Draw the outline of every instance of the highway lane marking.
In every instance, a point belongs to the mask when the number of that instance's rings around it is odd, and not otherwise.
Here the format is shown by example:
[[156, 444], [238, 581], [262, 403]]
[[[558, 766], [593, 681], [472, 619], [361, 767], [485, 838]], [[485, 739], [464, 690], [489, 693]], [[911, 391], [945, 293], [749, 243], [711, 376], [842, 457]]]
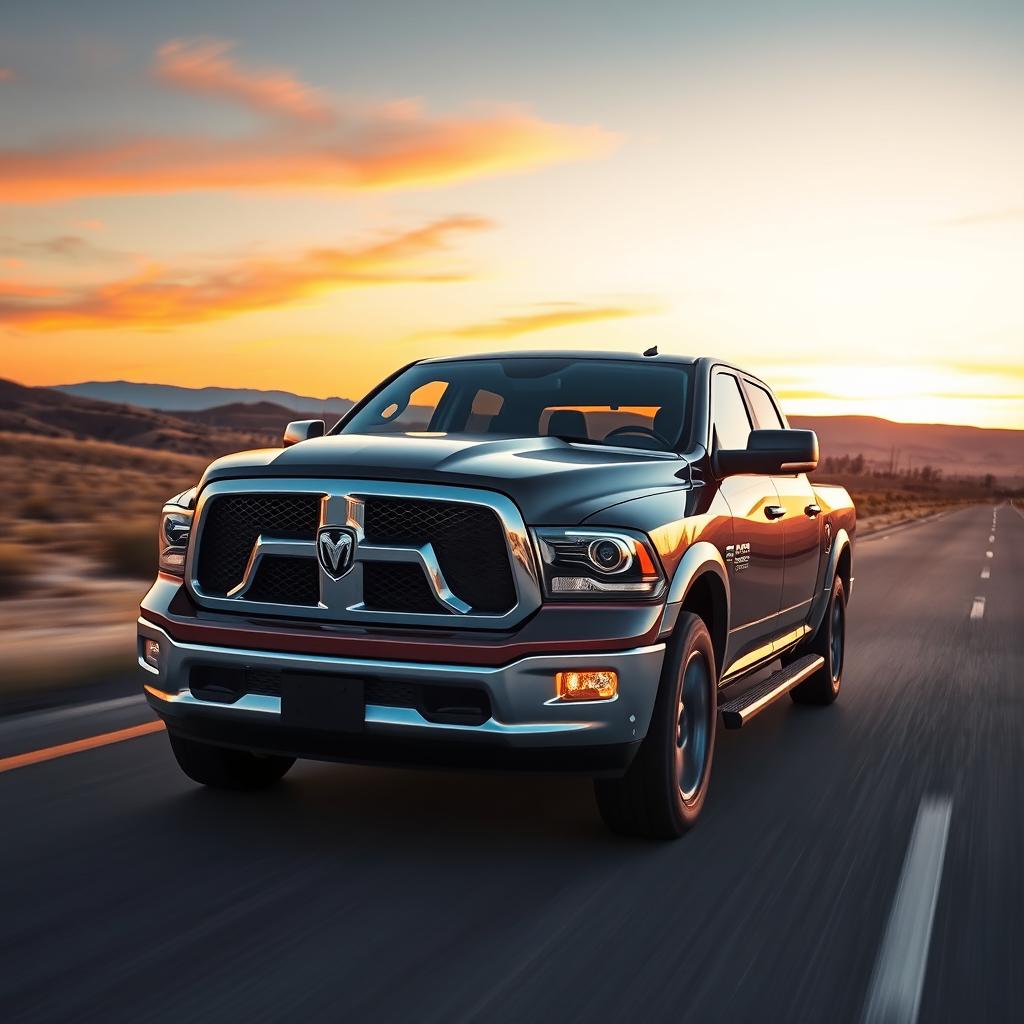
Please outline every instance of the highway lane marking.
[[914, 1024], [918, 1015], [948, 835], [952, 802], [949, 797], [930, 797], [922, 800], [911, 837], [886, 931], [872, 977], [864, 1013], [865, 1024]]
[[83, 751], [121, 742], [157, 732], [164, 729], [163, 721], [155, 721], [82, 739], [0, 759], [0, 774], [5, 772], [59, 758]]
[[986, 580], [990, 578], [990, 569], [986, 565], [981, 571], [980, 578]]
[[989, 537], [989, 543], [993, 543], [995, 539], [995, 535], [991, 534]]
[[985, 597], [975, 597], [971, 609], [969, 618], [972, 620], [978, 620], [983, 617], [985, 606]]
[[987, 550], [989, 551], [986, 551], [986, 558], [990, 558], [989, 559], [993, 558], [993, 553], [991, 550]]

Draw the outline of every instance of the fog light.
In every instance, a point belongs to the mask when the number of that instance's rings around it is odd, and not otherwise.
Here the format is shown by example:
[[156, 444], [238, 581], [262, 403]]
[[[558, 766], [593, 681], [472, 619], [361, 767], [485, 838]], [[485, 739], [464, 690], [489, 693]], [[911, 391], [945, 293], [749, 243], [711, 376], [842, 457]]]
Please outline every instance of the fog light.
[[150, 639], [145, 639], [144, 643], [143, 654], [146, 663], [156, 668], [159, 668], [160, 650], [160, 644], [158, 640]]
[[590, 670], [586, 671], [556, 672], [556, 690], [558, 698], [566, 700], [604, 700], [614, 698], [617, 694], [618, 677], [616, 672], [611, 670]]

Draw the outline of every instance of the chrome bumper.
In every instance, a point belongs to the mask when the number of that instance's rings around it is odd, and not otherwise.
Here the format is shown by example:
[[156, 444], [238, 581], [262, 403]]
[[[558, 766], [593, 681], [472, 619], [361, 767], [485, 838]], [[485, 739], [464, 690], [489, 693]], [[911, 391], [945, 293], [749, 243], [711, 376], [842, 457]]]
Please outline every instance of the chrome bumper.
[[[271, 725], [280, 722], [280, 697], [247, 693], [231, 705], [199, 699], [187, 687], [192, 665], [332, 672], [373, 679], [429, 685], [469, 684], [484, 689], [491, 700], [492, 718], [478, 725], [429, 722], [416, 708], [367, 704], [365, 715], [365, 732], [443, 740], [477, 737], [513, 747], [549, 748], [637, 743], [647, 734], [658, 687], [666, 645], [660, 644], [614, 653], [528, 656], [501, 667], [489, 667], [375, 660], [285, 653], [184, 643], [172, 639], [164, 630], [140, 617], [138, 623], [138, 664], [149, 674], [145, 689], [154, 708], [163, 716], [196, 715]], [[566, 702], [555, 698], [554, 673], [578, 668], [614, 669], [619, 675], [619, 696], [608, 701]], [[141, 655], [146, 638], [160, 641], [160, 668], [147, 664]]]

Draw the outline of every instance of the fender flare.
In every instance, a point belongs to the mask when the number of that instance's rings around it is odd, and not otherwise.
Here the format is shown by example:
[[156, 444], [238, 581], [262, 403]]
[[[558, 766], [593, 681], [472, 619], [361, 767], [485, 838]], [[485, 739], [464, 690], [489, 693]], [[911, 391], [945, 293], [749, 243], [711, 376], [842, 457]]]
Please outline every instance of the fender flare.
[[669, 635], [674, 629], [681, 607], [693, 585], [703, 574], [710, 572], [718, 577], [724, 588], [727, 618], [726, 625], [726, 635], [728, 631], [729, 617], [731, 606], [731, 594], [727, 568], [721, 553], [715, 545], [708, 541], [698, 541], [687, 549], [677, 566], [670, 585], [660, 632], [661, 638]]
[[809, 635], [813, 636], [820, 626], [826, 610], [834, 579], [837, 571], [839, 559], [845, 550], [850, 550], [852, 560], [852, 541], [846, 529], [841, 527], [835, 534], [826, 565], [821, 589], [816, 593], [812, 603], [809, 619], [809, 624], [812, 630]]

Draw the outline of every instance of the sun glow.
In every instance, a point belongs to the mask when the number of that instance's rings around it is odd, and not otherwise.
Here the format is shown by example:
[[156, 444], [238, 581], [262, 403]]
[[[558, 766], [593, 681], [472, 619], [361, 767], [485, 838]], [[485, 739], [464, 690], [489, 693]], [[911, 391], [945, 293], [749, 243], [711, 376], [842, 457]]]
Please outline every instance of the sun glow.
[[[358, 61], [341, 69], [318, 32], [285, 55], [271, 32], [233, 40], [202, 36], [157, 39], [133, 52], [135, 78], [120, 65], [64, 67], [43, 43], [31, 73], [2, 54], [5, 133], [0, 149], [0, 198], [8, 201], [0, 243], [0, 374], [34, 385], [117, 378], [199, 387], [214, 384], [356, 398], [398, 366], [431, 355], [546, 347], [715, 354], [763, 373], [792, 414], [870, 414], [892, 419], [1024, 428], [1024, 292], [1021, 287], [1024, 74], [1014, 54], [998, 55], [999, 30], [986, 42], [796, 26], [774, 47], [753, 40], [703, 47], [661, 24], [674, 16], [667, 8], [638, 15], [635, 29], [652, 33], [642, 59], [555, 11], [550, 28], [573, 43], [554, 58], [544, 49], [526, 74], [497, 31], [475, 56], [489, 67], [485, 93], [469, 104], [459, 62], [441, 48], [427, 70], [402, 49], [374, 55], [373, 75]], [[40, 118], [39, 84], [47, 68], [75, 82]], [[89, 19], [70, 12], [64, 32], [85, 38]], [[381, 97], [377, 86], [391, 77], [416, 88]]]

